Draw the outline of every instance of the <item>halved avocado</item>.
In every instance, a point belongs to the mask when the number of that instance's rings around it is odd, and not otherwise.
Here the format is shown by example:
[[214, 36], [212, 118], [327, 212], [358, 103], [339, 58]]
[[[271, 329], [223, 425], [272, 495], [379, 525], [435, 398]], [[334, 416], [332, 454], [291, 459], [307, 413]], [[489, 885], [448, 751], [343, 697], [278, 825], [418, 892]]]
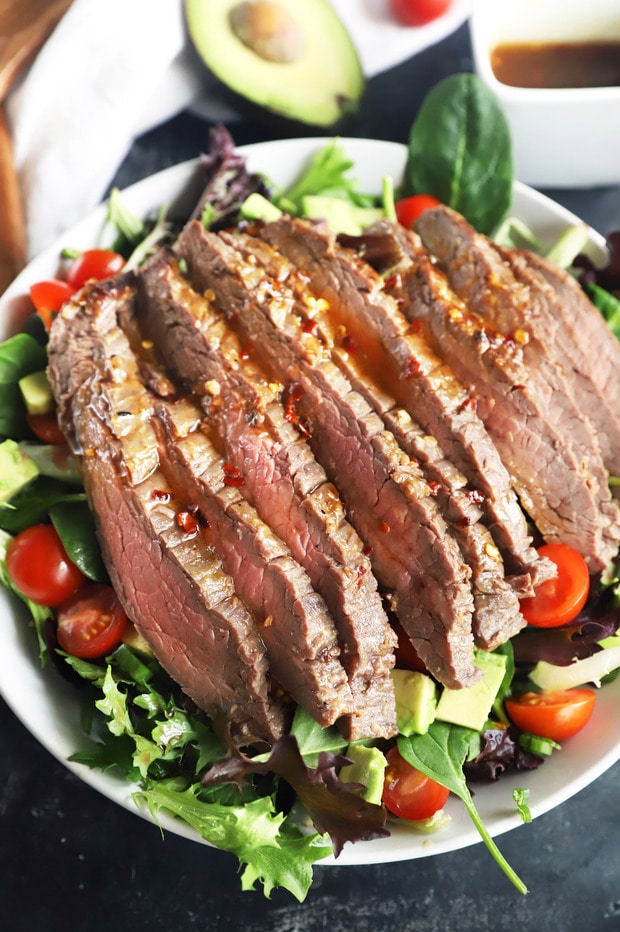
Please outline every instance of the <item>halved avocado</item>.
[[358, 56], [348, 33], [327, 0], [185, 0], [187, 25], [194, 45], [208, 68], [226, 85], [238, 94], [286, 118], [317, 126], [331, 127], [343, 116], [354, 112], [364, 89], [364, 78]]

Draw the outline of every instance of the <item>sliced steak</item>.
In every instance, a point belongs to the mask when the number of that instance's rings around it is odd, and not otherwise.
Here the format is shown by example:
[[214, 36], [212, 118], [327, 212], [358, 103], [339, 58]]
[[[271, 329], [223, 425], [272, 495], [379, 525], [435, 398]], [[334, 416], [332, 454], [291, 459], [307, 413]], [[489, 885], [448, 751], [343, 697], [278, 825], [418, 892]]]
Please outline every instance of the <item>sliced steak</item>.
[[600, 312], [592, 303], [572, 275], [531, 252], [517, 252], [513, 250], [508, 255], [502, 254], [509, 262], [515, 274], [536, 292], [548, 315], [559, 323], [555, 344], [559, 357], [569, 371], [577, 403], [597, 429], [606, 467], [613, 476], [620, 475], [620, 345]]
[[323, 344], [303, 327], [303, 316], [296, 312], [297, 298], [286, 283], [260, 265], [260, 255], [254, 253], [252, 237], [234, 237], [235, 249], [229, 236], [215, 236], [194, 225], [181, 236], [179, 247], [188, 265], [190, 277], [198, 290], [210, 289], [260, 359], [265, 360], [272, 376], [289, 384], [289, 398], [297, 415], [310, 425], [310, 444], [332, 480], [337, 483], [351, 516], [351, 520], [370, 549], [374, 573], [393, 597], [396, 614], [429, 668], [445, 685], [458, 686], [473, 682], [480, 675], [473, 662], [471, 575], [420, 471], [400, 449], [379, 418], [335, 366]]
[[611, 549], [616, 548], [620, 534], [618, 505], [611, 498], [599, 439], [587, 413], [592, 403], [584, 410], [575, 403], [575, 380], [561, 348], [556, 346], [559, 332], [565, 337], [558, 318], [549, 313], [544, 301], [527, 284], [515, 277], [511, 268], [488, 238], [478, 233], [459, 215], [448, 208], [440, 207], [424, 214], [416, 225], [425, 245], [436, 257], [454, 291], [482, 317], [486, 325], [508, 340], [520, 342], [522, 360], [528, 375], [528, 388], [539, 400], [546, 420], [561, 432], [565, 448], [570, 452], [589, 485], [599, 510], [601, 535]]
[[159, 466], [156, 437], [149, 424], [151, 408], [136, 379], [135, 361], [116, 319], [134, 299], [132, 285], [109, 282], [82, 291], [79, 299], [65, 306], [51, 330], [49, 349], [49, 377], [75, 452], [82, 455], [86, 491], [95, 517], [104, 559], [114, 586], [126, 610], [162, 664], [184, 691], [219, 725], [228, 722], [235, 741], [240, 744], [274, 740], [285, 731], [287, 717], [284, 705], [273, 695], [264, 647], [255, 620], [237, 596], [230, 576], [225, 572], [208, 535], [187, 534], [176, 517], [187, 504], [176, 499]]
[[549, 415], [549, 392], [544, 398], [533, 388], [529, 367], [524, 364], [522, 345], [490, 329], [484, 320], [453, 293], [440, 269], [427, 257], [417, 254], [413, 260], [409, 272], [402, 277], [403, 309], [410, 319], [424, 322], [427, 333], [455, 371], [477, 400], [477, 409], [514, 481], [522, 502], [545, 539], [566, 542], [583, 554], [593, 574], [604, 568], [617, 550], [617, 544], [610, 533], [612, 517], [601, 507], [599, 490], [585, 462], [577, 457], [573, 448], [565, 439], [572, 425], [570, 418], [558, 425]]
[[[520, 590], [524, 593], [529, 590], [524, 576], [530, 575], [532, 586], [553, 575], [555, 571], [548, 562], [541, 560], [532, 546], [525, 519], [505, 468], [469, 394], [442, 359], [431, 349], [424, 335], [410, 325], [392, 297], [385, 292], [382, 278], [353, 252], [339, 247], [324, 231], [301, 221], [286, 220], [264, 226], [261, 236], [307, 274], [312, 292], [329, 304], [328, 318], [340, 332], [339, 342], [343, 349], [354, 348], [354, 357], [371, 377], [397, 400], [427, 434], [436, 438], [446, 456], [468, 479], [470, 492], [479, 497], [487, 524], [504, 559], [508, 572], [521, 578]], [[375, 233], [394, 245], [388, 252], [394, 259], [401, 253], [395, 226], [385, 223]]]
[[269, 378], [246, 345], [242, 343], [213, 305], [214, 291], [207, 289], [207, 297], [197, 294], [180, 274], [175, 259], [163, 255], [146, 266], [141, 276], [142, 298], [139, 315], [146, 333], [160, 347], [170, 367], [200, 394], [206, 382], [212, 393], [203, 399], [210, 423], [216, 428], [226, 459], [243, 481], [240, 490], [276, 534], [286, 542], [296, 560], [306, 569], [316, 591], [323, 596], [337, 627], [342, 659], [355, 701], [355, 711], [341, 725], [351, 738], [392, 735], [396, 726], [393, 688], [389, 672], [394, 662], [395, 637], [385, 613], [362, 541], [346, 519], [341, 499], [312, 454], [306, 441], [295, 428], [291, 411], [283, 407], [280, 398], [282, 385]]
[[[318, 230], [284, 220], [281, 238], [293, 254], [295, 265], [291, 267], [281, 253], [275, 254], [271, 247], [237, 238], [233, 242], [249, 245], [270, 275], [286, 280], [295, 292], [303, 329], [316, 334], [351, 384], [380, 416], [403, 450], [422, 467], [423, 473], [464, 559], [472, 571], [473, 631], [476, 644], [485, 649], [492, 649], [507, 640], [526, 624], [519, 607], [519, 596], [532, 592], [530, 573], [511, 581], [506, 580], [502, 558], [487, 528], [480, 523], [481, 513], [475, 501], [482, 496], [466, 493], [466, 479], [442, 456], [438, 443], [423, 432], [410, 416], [376, 380], [383, 374], [383, 384], [399, 387], [399, 380], [390, 377], [391, 356], [381, 352], [381, 334], [371, 332], [375, 317], [368, 324], [364, 315], [347, 300], [351, 277], [361, 278], [363, 271], [355, 269], [355, 259], [334, 245], [328, 253], [327, 237]], [[340, 297], [335, 286], [321, 286], [325, 279], [341, 282]], [[267, 238], [278, 237], [274, 224], [266, 229]], [[349, 317], [339, 312], [341, 303], [352, 309]], [[308, 290], [316, 278], [320, 280], [316, 291]], [[390, 331], [393, 335], [399, 322], [394, 308], [395, 325]], [[403, 317], [401, 333], [409, 327]], [[296, 268], [303, 268], [303, 275], [297, 275]], [[381, 357], [381, 365], [377, 365], [377, 354]], [[351, 333], [352, 322], [358, 324]], [[315, 259], [314, 249], [320, 253]]]
[[340, 662], [336, 631], [323, 600], [313, 589], [305, 572], [282, 542], [258, 516], [253, 506], [242, 497], [235, 479], [227, 473], [227, 464], [201, 425], [200, 411], [190, 402], [177, 401], [172, 403], [159, 402], [155, 405], [161, 442], [162, 467], [180, 496], [197, 506], [217, 544], [224, 568], [235, 581], [235, 589], [262, 626], [260, 630], [273, 675], [290, 696], [324, 726], [332, 724], [342, 715], [352, 712], [352, 699], [345, 672]]

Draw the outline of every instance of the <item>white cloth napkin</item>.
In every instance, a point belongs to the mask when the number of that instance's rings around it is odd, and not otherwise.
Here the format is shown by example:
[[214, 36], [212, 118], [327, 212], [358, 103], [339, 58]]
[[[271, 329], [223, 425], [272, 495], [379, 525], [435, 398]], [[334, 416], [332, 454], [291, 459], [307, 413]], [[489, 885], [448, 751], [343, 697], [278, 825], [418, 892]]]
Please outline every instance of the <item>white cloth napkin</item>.
[[[122, 0], [80, 0], [75, 0], [6, 102], [25, 209], [29, 256], [34, 256], [99, 203], [135, 137], [189, 107], [205, 115], [232, 120], [236, 117], [217, 100], [217, 84], [190, 48], [183, 20], [183, 0]], [[454, 0], [447, 15], [422, 28], [404, 28], [390, 18], [386, 0], [331, 0], [357, 47], [367, 78], [403, 61], [454, 31], [469, 14], [469, 0]]]

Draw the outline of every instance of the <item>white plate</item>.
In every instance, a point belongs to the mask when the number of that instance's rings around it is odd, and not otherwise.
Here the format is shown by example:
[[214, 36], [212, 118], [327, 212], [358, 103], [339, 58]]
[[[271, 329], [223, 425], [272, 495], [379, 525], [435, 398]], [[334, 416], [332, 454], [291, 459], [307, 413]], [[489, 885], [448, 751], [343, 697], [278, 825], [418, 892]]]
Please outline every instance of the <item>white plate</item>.
[[[78, 776], [110, 799], [131, 810], [137, 811], [131, 799], [132, 787], [125, 781], [66, 761], [68, 756], [85, 744], [78, 721], [78, 705], [72, 690], [51, 668], [41, 671], [37, 658], [34, 634], [20, 610], [5, 591], [0, 591], [0, 629], [3, 633], [0, 654], [0, 692], [20, 720], [47, 749]], [[511, 796], [515, 786], [530, 787], [530, 806], [534, 817], [554, 808], [593, 781], [620, 758], [620, 679], [600, 691], [593, 718], [586, 730], [569, 741], [539, 769], [476, 788], [476, 804], [490, 832], [496, 836], [521, 824]], [[411, 859], [457, 850], [480, 840], [459, 800], [451, 799], [446, 807], [453, 819], [446, 829], [432, 836], [420, 835], [403, 824], [390, 826], [393, 834], [387, 839], [346, 846], [337, 863], [351, 865]], [[67, 246], [83, 248], [97, 244], [106, 210], [102, 207], [62, 237], [61, 241], [33, 261], [0, 299], [0, 339], [15, 331], [31, 309], [26, 296], [29, 283], [55, 275], [60, 249]], [[384, 175], [400, 179], [406, 154], [404, 147], [394, 143], [343, 138], [342, 145], [355, 162], [355, 174], [363, 190], [378, 191]], [[325, 145], [325, 139], [297, 139], [256, 144], [244, 148], [251, 169], [262, 170], [283, 186], [292, 181], [301, 166], [313, 152]], [[196, 170], [194, 161], [168, 169], [129, 188], [122, 197], [134, 212], [144, 216], [186, 189]], [[514, 194], [513, 213], [531, 226], [545, 243], [551, 243], [566, 226], [577, 221], [573, 215], [538, 193], [517, 183]], [[195, 832], [170, 818], [160, 819], [166, 830], [202, 842]], [[593, 232], [588, 249], [594, 259], [603, 260], [605, 242]]]

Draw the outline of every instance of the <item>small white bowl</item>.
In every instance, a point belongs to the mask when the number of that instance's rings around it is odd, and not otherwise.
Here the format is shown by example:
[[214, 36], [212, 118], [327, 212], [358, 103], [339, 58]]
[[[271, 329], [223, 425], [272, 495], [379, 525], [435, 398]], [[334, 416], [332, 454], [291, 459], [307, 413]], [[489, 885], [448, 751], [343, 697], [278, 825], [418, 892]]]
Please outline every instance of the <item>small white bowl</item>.
[[513, 0], [473, 0], [470, 27], [475, 71], [495, 94], [503, 108], [511, 128], [516, 175], [520, 180], [536, 187], [586, 187], [620, 183], [620, 87], [582, 88], [525, 88], [510, 86], [497, 80], [491, 66], [491, 52], [498, 44], [521, 43], [620, 41], [620, 3], [616, 0]]

